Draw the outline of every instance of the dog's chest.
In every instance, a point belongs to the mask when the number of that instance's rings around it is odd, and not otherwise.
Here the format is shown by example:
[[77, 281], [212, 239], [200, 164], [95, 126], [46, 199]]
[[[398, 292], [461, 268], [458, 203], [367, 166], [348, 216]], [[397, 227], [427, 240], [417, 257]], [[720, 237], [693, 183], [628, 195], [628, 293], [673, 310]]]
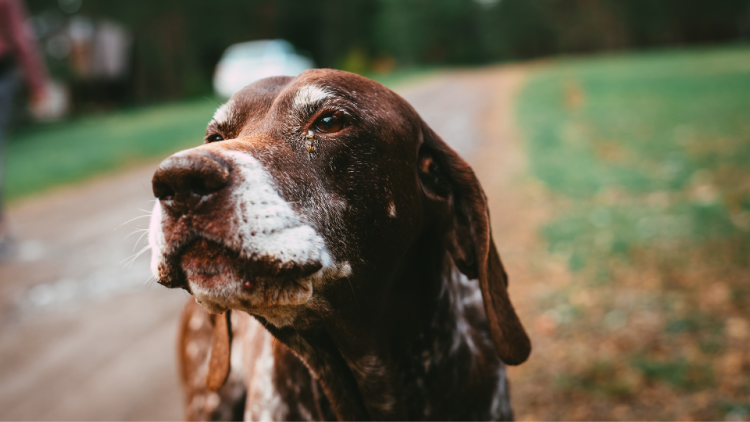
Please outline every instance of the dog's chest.
[[241, 349], [232, 351], [241, 354], [242, 370], [246, 385], [247, 392], [244, 416], [244, 420], [274, 421], [281, 420], [319, 420], [320, 406], [315, 406], [315, 395], [309, 370], [304, 364], [266, 330], [254, 318], [247, 316], [247, 330], [243, 333], [234, 333], [242, 336]]

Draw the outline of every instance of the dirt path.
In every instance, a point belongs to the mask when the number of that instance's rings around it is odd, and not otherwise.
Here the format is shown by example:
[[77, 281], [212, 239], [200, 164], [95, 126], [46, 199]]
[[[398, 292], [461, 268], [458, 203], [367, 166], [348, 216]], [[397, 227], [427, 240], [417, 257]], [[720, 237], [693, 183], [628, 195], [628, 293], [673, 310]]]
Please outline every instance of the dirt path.
[[[147, 219], [128, 220], [144, 215], [151, 204], [150, 180], [155, 163], [112, 177], [26, 201], [12, 208], [10, 214], [19, 243], [19, 258], [0, 265], [0, 419], [158, 420], [182, 418], [173, 352], [178, 312], [185, 300], [184, 293], [166, 290], [148, 281], [148, 256], [141, 256], [128, 265], [122, 263], [130, 257], [139, 232], [125, 240], [126, 235], [146, 225]], [[510, 273], [512, 298], [539, 348], [533, 329], [534, 299], [540, 271], [529, 258], [540, 250], [536, 227], [545, 214], [542, 191], [524, 175], [525, 161], [513, 120], [513, 98], [523, 83], [525, 71], [521, 68], [505, 67], [443, 74], [399, 91], [412, 103], [432, 128], [472, 163], [490, 199], [496, 242]], [[535, 393], [529, 372], [522, 367], [510, 371], [518, 419], [533, 416], [523, 396]]]
[[27, 201], [11, 209], [10, 215], [19, 244], [17, 260], [0, 264], [0, 313], [0, 417], [4, 419], [122, 419], [181, 419], [179, 391], [173, 353], [177, 319], [186, 295], [149, 283], [148, 260], [144, 255], [130, 265], [123, 263], [131, 255], [138, 233], [125, 240], [128, 234], [146, 225], [147, 219], [138, 219], [122, 224], [145, 213], [141, 211], [150, 205], [151, 194], [148, 186], [154, 164], [121, 175]]
[[553, 284], [567, 283], [570, 275], [564, 262], [551, 259], [546, 250], [546, 244], [539, 235], [539, 228], [554, 212], [554, 204], [544, 187], [527, 173], [527, 163], [521, 135], [515, 124], [514, 101], [525, 80], [530, 67], [503, 67], [495, 72], [487, 72], [486, 81], [493, 95], [482, 120], [484, 136], [480, 154], [475, 154], [469, 159], [481, 182], [489, 200], [494, 240], [510, 278], [509, 288], [512, 301], [532, 341], [533, 351], [528, 361], [517, 367], [509, 367], [509, 376], [515, 417], [519, 420], [543, 420], [570, 419], [570, 414], [558, 414], [555, 407], [570, 409], [570, 406], [560, 406], [549, 400], [553, 388], [549, 383], [549, 368], [555, 364], [556, 346], [544, 334], [546, 328], [537, 304]]

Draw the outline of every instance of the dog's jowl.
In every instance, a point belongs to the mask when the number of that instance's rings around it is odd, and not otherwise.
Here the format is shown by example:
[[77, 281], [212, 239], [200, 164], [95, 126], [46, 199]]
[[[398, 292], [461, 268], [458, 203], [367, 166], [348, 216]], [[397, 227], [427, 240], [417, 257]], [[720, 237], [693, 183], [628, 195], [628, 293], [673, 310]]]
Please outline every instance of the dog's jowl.
[[505, 364], [516, 365], [526, 360], [532, 347], [507, 294], [507, 278], [493, 241], [486, 198], [471, 168], [435, 134], [403, 99], [376, 82], [339, 70], [310, 70], [298, 76], [263, 79], [236, 93], [210, 120], [203, 145], [173, 155], [160, 164], [152, 180], [156, 201], [151, 220], [152, 271], [160, 285], [188, 290], [195, 299], [184, 307], [179, 343], [179, 355], [187, 419], [345, 420], [420, 419], [512, 419]]

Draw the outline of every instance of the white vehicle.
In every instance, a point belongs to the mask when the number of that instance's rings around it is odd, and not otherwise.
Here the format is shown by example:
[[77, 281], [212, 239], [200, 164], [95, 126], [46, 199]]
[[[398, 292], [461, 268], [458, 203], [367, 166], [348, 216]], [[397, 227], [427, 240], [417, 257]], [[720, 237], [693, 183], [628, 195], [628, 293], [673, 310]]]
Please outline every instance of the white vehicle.
[[288, 41], [278, 39], [246, 42], [232, 45], [226, 49], [216, 68], [213, 83], [215, 92], [222, 97], [227, 98], [245, 86], [257, 80], [271, 76], [294, 76], [314, 66], [313, 60], [298, 53]]

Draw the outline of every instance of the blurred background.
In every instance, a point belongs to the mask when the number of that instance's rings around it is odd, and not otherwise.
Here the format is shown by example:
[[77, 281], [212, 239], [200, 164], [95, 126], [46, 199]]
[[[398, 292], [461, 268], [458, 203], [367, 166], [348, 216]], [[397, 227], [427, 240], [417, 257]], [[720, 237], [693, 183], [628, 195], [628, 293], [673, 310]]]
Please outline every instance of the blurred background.
[[0, 419], [28, 420], [51, 419], [180, 419], [182, 406], [174, 359], [177, 317], [187, 295], [150, 282], [144, 237], [151, 197], [150, 179], [157, 162], [176, 151], [200, 144], [213, 111], [236, 89], [265, 75], [294, 74], [311, 67], [337, 68], [374, 78], [404, 96], [439, 134], [473, 165], [490, 199], [496, 243], [509, 271], [511, 296], [535, 344], [530, 361], [509, 371], [516, 417], [522, 420], [750, 420], [750, 0], [699, 1], [691, 0], [323, 0], [319, 1], [267, 0], [160, 1], [26, 0], [24, 30], [45, 69], [43, 100], [30, 102], [24, 83], [14, 98], [3, 146], [6, 236], [0, 252]]

